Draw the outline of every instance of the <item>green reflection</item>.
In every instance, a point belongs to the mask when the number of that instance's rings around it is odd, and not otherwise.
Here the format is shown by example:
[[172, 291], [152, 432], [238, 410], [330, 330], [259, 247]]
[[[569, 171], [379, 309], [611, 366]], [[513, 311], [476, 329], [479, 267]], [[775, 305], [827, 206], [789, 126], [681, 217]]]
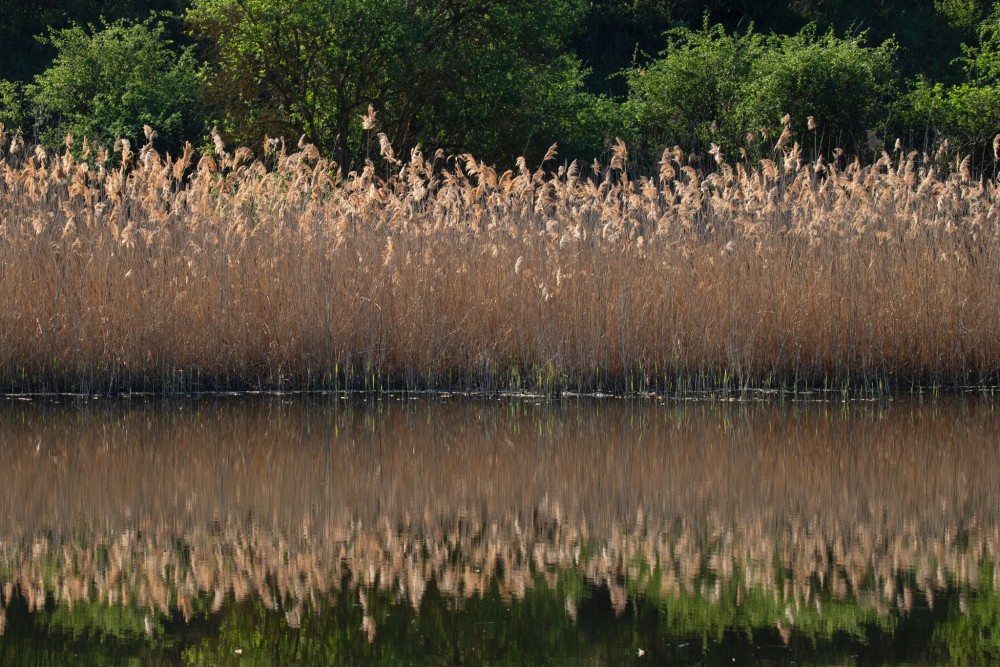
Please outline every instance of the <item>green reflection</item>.
[[[949, 600], [946, 619], [933, 627], [933, 658], [956, 664], [996, 664], [1000, 659], [1000, 597], [988, 591], [970, 591]], [[987, 581], [994, 579], [994, 565], [983, 566], [981, 578]]]
[[[869, 589], [838, 599], [829, 586], [817, 586], [812, 605], [785, 602], [773, 589], [746, 586], [738, 576], [722, 584], [709, 573], [695, 581], [697, 592], [666, 595], [655, 571], [644, 581], [623, 584], [632, 596], [621, 605], [610, 586], [592, 584], [576, 569], [535, 573], [522, 598], [505, 596], [498, 576], [482, 594], [463, 599], [442, 593], [432, 578], [417, 609], [396, 590], [377, 585], [358, 588], [347, 571], [334, 589], [294, 608], [270, 608], [260, 597], [238, 602], [230, 595], [215, 613], [211, 595], [198, 596], [186, 621], [176, 608], [165, 614], [134, 606], [81, 602], [55, 604], [50, 596], [44, 607], [30, 614], [25, 598], [16, 593], [6, 606], [6, 632], [0, 639], [0, 664], [186, 664], [193, 665], [386, 664], [612, 664], [669, 661], [674, 664], [731, 662], [732, 658], [823, 663], [924, 661], [979, 664], [1000, 658], [1000, 598], [993, 591], [952, 584], [935, 593], [933, 607], [922, 593], [908, 611], [873, 607]], [[992, 565], [985, 565], [981, 578], [992, 577]]]

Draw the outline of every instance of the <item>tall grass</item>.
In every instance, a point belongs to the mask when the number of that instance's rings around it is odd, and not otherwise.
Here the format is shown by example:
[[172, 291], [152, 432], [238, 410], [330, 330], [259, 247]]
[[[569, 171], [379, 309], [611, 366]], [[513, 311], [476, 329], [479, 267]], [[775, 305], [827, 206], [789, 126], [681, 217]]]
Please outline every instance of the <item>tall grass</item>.
[[963, 162], [943, 176], [933, 156], [885, 154], [876, 163], [805, 161], [798, 147], [776, 146], [773, 162], [728, 164], [719, 154], [719, 171], [699, 174], [678, 151], [664, 153], [657, 177], [634, 177], [620, 142], [608, 167], [544, 164], [501, 173], [469, 156], [428, 158], [416, 152], [400, 163], [382, 141], [385, 160], [344, 176], [309, 144], [292, 153], [278, 145], [261, 161], [244, 148], [230, 152], [217, 141], [215, 155], [162, 156], [149, 144], [134, 155], [127, 143], [113, 156], [86, 146], [56, 154], [28, 150], [12, 139], [0, 155], [0, 386], [2, 390], [179, 391], [220, 388], [462, 388], [639, 392], [725, 387], [863, 388], [874, 392], [925, 385], [992, 384], [1000, 374], [1000, 242], [996, 182], [974, 179]]

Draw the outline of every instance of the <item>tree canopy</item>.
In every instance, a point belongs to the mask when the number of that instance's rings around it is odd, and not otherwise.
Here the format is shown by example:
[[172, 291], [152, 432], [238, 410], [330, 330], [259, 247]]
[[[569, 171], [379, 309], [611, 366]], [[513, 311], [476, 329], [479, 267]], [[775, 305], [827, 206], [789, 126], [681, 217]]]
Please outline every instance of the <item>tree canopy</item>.
[[567, 38], [575, 31], [584, 6], [577, 0], [511, 2], [507, 0], [459, 0], [443, 3], [426, 0], [304, 0], [295, 4], [274, 0], [195, 0], [187, 16], [196, 35], [210, 45], [210, 90], [227, 134], [240, 143], [258, 144], [265, 136], [304, 136], [310, 142], [337, 155], [343, 164], [364, 152], [365, 139], [359, 119], [370, 105], [379, 111], [379, 128], [399, 146], [410, 147], [418, 143], [496, 158], [523, 150], [537, 134], [568, 142], [573, 140], [573, 127], [558, 123], [562, 105], [581, 106], [583, 65], [567, 48]]
[[989, 162], [1000, 121], [1000, 4], [991, 0], [770, 0], [635, 0], [626, 3], [603, 0], [304, 0], [292, 3], [275, 0], [39, 1], [28, 10], [23, 3], [0, 0], [0, 10], [8, 19], [0, 27], [0, 123], [46, 145], [59, 144], [67, 131], [107, 142], [118, 136], [141, 139], [143, 124], [157, 130], [162, 145], [175, 151], [185, 140], [205, 147], [214, 126], [226, 141], [261, 151], [265, 137], [309, 141], [346, 168], [356, 168], [374, 153], [381, 132], [401, 157], [419, 144], [425, 151], [470, 152], [487, 161], [511, 165], [520, 154], [539, 161], [554, 142], [564, 159], [606, 156], [616, 136], [633, 146], [637, 164], [674, 144], [705, 155], [714, 144], [729, 158], [752, 157], [788, 114], [793, 139], [819, 153], [839, 148], [860, 154], [892, 146], [897, 136], [916, 149], [948, 142]]

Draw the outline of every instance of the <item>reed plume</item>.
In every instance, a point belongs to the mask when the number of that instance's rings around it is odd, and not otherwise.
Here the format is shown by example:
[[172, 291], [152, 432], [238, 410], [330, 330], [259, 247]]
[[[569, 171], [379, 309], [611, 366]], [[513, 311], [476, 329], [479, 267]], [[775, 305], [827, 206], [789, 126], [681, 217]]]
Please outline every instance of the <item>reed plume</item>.
[[782, 135], [770, 160], [730, 163], [717, 151], [718, 171], [699, 173], [678, 150], [664, 152], [656, 177], [635, 176], [623, 141], [615, 141], [610, 167], [595, 164], [595, 177], [582, 176], [577, 164], [500, 172], [470, 156], [427, 159], [417, 150], [403, 163], [382, 133], [378, 136], [385, 164], [345, 173], [308, 144], [291, 153], [270, 139], [260, 161], [247, 149], [228, 150], [216, 134], [213, 154], [160, 155], [149, 142], [136, 153], [123, 141], [115, 154], [87, 145], [88, 156], [25, 149], [14, 136], [0, 150], [0, 384], [4, 391], [180, 391], [261, 388], [371, 388], [642, 392], [731, 387], [863, 387], [874, 392], [923, 385], [994, 384], [1000, 371], [1000, 268], [997, 182], [972, 177], [967, 162], [949, 166], [928, 155], [885, 154], [870, 167], [843, 158], [810, 161]]

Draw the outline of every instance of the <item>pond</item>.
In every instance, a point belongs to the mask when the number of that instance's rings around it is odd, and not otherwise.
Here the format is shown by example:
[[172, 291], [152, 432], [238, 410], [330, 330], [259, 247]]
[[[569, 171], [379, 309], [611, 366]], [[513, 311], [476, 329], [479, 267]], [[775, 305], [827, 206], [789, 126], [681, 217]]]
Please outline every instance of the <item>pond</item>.
[[271, 396], [163, 400], [139, 397], [109, 401], [64, 397], [0, 398], [0, 665], [136, 664], [251, 665], [332, 664], [862, 664], [996, 661], [1000, 652], [1000, 415], [990, 398], [813, 403], [437, 397]]

